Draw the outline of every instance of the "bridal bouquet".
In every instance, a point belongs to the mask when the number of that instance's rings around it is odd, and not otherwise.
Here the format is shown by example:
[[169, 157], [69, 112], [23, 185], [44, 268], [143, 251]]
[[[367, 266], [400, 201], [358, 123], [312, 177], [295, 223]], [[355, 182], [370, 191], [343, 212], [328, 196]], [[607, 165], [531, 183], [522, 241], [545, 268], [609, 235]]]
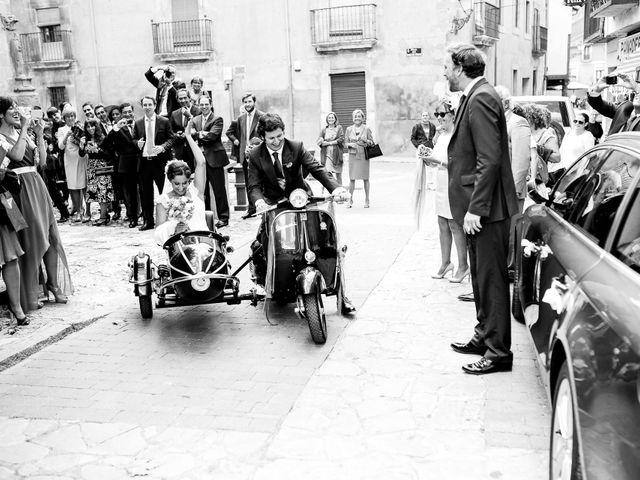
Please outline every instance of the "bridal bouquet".
[[184, 223], [187, 223], [192, 218], [195, 207], [193, 200], [186, 196], [179, 196], [181, 197], [168, 198], [164, 204], [164, 206], [167, 210], [167, 215], [169, 219]]

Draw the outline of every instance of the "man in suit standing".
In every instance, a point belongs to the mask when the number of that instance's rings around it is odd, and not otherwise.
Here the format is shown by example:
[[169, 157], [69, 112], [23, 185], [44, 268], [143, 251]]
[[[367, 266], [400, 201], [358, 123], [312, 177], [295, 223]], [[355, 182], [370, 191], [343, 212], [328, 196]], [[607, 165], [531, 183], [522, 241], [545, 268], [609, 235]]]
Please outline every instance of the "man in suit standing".
[[141, 153], [139, 160], [140, 193], [144, 223], [138, 230], [149, 230], [154, 228], [154, 194], [153, 183], [161, 194], [163, 190], [165, 176], [164, 169], [167, 161], [171, 159], [171, 149], [174, 139], [169, 120], [155, 113], [156, 106], [155, 98], [146, 96], [140, 101], [145, 115], [136, 121], [134, 127], [134, 138]]
[[[304, 147], [302, 143], [286, 139], [284, 135], [285, 125], [279, 115], [267, 113], [261, 116], [258, 127], [257, 132], [263, 143], [251, 149], [249, 159], [249, 175], [248, 194], [258, 213], [265, 210], [269, 205], [289, 196], [294, 189], [303, 189], [311, 193], [309, 186], [303, 179], [307, 172], [317, 180], [335, 197], [342, 199], [351, 198], [346, 189], [336, 182], [332, 176]], [[347, 298], [345, 294], [346, 290], [343, 283], [343, 299], [342, 312], [348, 314], [353, 313], [356, 309]], [[254, 247], [254, 263], [258, 263], [256, 267], [264, 272], [266, 268], [264, 257], [260, 258], [256, 253], [258, 249]], [[263, 244], [269, 239], [264, 234], [264, 225], [261, 224], [258, 236]]]
[[168, 118], [173, 111], [179, 107], [177, 99], [177, 91], [173, 84], [176, 79], [176, 67], [170, 64], [163, 67], [150, 67], [145, 73], [145, 77], [156, 89], [155, 103], [156, 105], [155, 113]]
[[122, 114], [120, 120], [116, 123], [108, 134], [103, 144], [103, 149], [114, 151], [118, 157], [115, 166], [115, 174], [121, 186], [130, 228], [136, 228], [139, 208], [138, 201], [138, 174], [139, 150], [134, 138], [134, 125], [133, 108], [130, 103], [124, 103], [118, 107]]
[[170, 119], [171, 123], [171, 127], [176, 137], [173, 146], [175, 158], [186, 162], [193, 173], [195, 166], [193, 154], [184, 136], [189, 120], [195, 116], [200, 114], [199, 108], [191, 103], [188, 90], [185, 88], [177, 91], [177, 101], [181, 107], [172, 112]]
[[[634, 108], [632, 100], [623, 102], [618, 106], [603, 99], [601, 93], [610, 86], [606, 82], [607, 75], [597, 81], [588, 91], [587, 100], [590, 106], [599, 113], [604, 116], [612, 119], [609, 129], [608, 135], [624, 131], [630, 131], [628, 121], [633, 112]], [[630, 89], [633, 95], [638, 96], [638, 85], [632, 78], [622, 73], [617, 73], [618, 85]]]
[[[264, 113], [255, 108], [256, 97], [250, 93], [246, 93], [242, 98], [243, 105], [245, 112], [240, 115], [237, 119], [237, 133], [229, 130], [226, 132], [227, 136], [239, 150], [239, 156], [238, 161], [242, 164], [245, 180], [245, 185], [249, 186], [248, 165], [248, 159], [251, 144], [250, 140], [257, 136], [257, 127], [259, 119]], [[241, 218], [247, 218], [255, 214], [255, 205], [249, 195], [249, 207], [247, 213]]]
[[508, 243], [510, 220], [518, 208], [510, 162], [508, 132], [501, 100], [495, 90], [483, 76], [485, 68], [484, 56], [476, 47], [466, 44], [450, 46], [445, 57], [445, 75], [451, 91], [462, 91], [463, 95], [455, 118], [453, 131], [448, 150], [449, 200], [454, 220], [462, 225], [467, 236], [470, 259], [471, 276], [476, 308], [477, 324], [470, 342], [450, 344], [453, 350], [460, 353], [482, 355], [480, 360], [462, 367], [464, 372], [472, 374], [485, 374], [500, 371], [511, 371], [512, 363], [509, 299], [509, 285], [507, 269]]
[[211, 103], [211, 99], [206, 95], [201, 95], [199, 102], [199, 107], [202, 113], [193, 118], [193, 128], [190, 133], [200, 146], [206, 159], [207, 182], [213, 189], [218, 220], [215, 224], [217, 228], [226, 227], [229, 222], [229, 207], [226, 186], [226, 174], [224, 167], [230, 163], [226, 151], [221, 141], [221, 136], [223, 129], [223, 117], [215, 116]]

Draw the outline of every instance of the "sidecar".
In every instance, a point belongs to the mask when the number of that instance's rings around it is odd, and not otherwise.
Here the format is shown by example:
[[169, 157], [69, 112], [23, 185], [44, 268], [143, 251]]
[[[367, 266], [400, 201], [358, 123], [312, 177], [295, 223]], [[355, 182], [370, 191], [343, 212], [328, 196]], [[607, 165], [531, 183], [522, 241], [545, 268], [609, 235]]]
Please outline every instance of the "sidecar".
[[164, 243], [163, 248], [167, 255], [167, 263], [154, 264], [149, 255], [142, 251], [132, 258], [129, 264], [130, 270], [130, 281], [134, 286], [134, 293], [139, 299], [140, 311], [143, 318], [153, 318], [153, 295], [157, 295], [156, 308], [163, 308], [173, 306], [215, 303], [237, 304], [244, 300], [250, 300], [255, 303], [263, 297], [254, 291], [244, 294], [239, 294], [239, 279], [233, 274], [227, 256], [232, 249], [227, 246], [228, 238], [213, 231], [200, 230], [183, 232], [172, 236]]

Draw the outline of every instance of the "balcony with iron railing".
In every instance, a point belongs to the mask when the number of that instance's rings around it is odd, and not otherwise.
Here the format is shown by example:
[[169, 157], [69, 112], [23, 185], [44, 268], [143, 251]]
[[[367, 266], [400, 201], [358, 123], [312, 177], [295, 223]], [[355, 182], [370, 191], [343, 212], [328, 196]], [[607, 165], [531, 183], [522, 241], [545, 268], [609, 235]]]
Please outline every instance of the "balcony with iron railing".
[[171, 22], [152, 22], [152, 32], [154, 53], [161, 61], [204, 61], [210, 58], [213, 51], [212, 32], [212, 20], [206, 19], [201, 19]]
[[370, 49], [377, 43], [376, 26], [376, 4], [371, 4], [325, 8], [311, 10], [311, 26], [312, 44], [318, 52], [326, 52], [344, 50]]
[[596, 18], [601, 17], [611, 17], [619, 15], [629, 9], [638, 6], [638, 0], [587, 0], [587, 3], [590, 3], [591, 16]]
[[587, 1], [584, 6], [583, 42], [588, 43], [599, 43], [604, 41], [604, 18], [596, 18], [592, 16], [592, 5], [590, 1]]
[[540, 26], [534, 24], [533, 28], [532, 47], [532, 55], [542, 55], [546, 54], [547, 50], [548, 42], [548, 31], [547, 27]]
[[489, 46], [494, 44], [499, 37], [500, 8], [490, 3], [481, 1], [474, 3], [473, 12], [474, 17], [473, 34], [473, 43], [477, 46]]
[[56, 69], [60, 69], [69, 68], [73, 61], [71, 45], [72, 38], [71, 31], [58, 29], [49, 34], [43, 32], [29, 33], [20, 35], [20, 39], [24, 62], [28, 64], [35, 70]]

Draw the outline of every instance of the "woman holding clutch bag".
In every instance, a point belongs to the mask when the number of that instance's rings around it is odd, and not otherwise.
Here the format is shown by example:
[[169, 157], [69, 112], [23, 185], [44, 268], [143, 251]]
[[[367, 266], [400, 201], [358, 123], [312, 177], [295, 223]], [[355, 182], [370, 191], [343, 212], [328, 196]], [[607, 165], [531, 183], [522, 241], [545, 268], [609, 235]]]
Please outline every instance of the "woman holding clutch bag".
[[349, 177], [350, 179], [349, 192], [351, 196], [348, 207], [351, 208], [353, 204], [353, 193], [355, 189], [355, 182], [358, 178], [363, 180], [365, 193], [365, 201], [364, 208], [370, 208], [370, 203], [369, 199], [370, 189], [369, 177], [370, 167], [370, 163], [365, 154], [365, 147], [374, 145], [374, 142], [371, 131], [365, 124], [365, 116], [363, 110], [357, 109], [352, 113], [353, 125], [347, 128], [345, 136], [347, 146], [349, 154]]
[[90, 205], [91, 202], [98, 202], [100, 206], [100, 218], [92, 224], [98, 226], [107, 225], [110, 220], [108, 213], [110, 204], [113, 202], [114, 197], [112, 183], [111, 173], [106, 174], [100, 172], [110, 166], [104, 158], [106, 156], [100, 146], [104, 138], [99, 120], [95, 119], [90, 119], [85, 122], [84, 135], [80, 141], [80, 155], [84, 157], [85, 153], [88, 157], [87, 172], [87, 191], [86, 202]]

